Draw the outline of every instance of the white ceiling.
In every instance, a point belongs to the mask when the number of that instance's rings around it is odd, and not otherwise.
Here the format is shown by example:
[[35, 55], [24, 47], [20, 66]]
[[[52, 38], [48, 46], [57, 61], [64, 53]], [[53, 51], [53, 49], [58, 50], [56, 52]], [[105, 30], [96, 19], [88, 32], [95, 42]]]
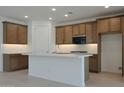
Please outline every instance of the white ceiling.
[[[50, 20], [47, 18], [52, 17], [55, 22], [65, 22], [69, 21], [78, 20], [80, 19], [93, 17], [102, 16], [104, 15], [117, 13], [124, 12], [123, 9], [124, 11], [124, 6], [111, 6], [110, 8], [106, 9], [105, 10], [104, 6], [54, 6], [56, 7], [50, 6], [0, 6], [0, 16], [10, 17], [13, 18], [25, 21], [27, 21], [27, 19], [24, 18], [25, 15], [29, 16], [29, 19], [28, 20], [40, 20], [46, 21]], [[66, 18], [65, 19], [64, 14], [69, 13], [67, 12], [71, 12], [73, 13], [70, 17]], [[51, 8], [56, 8], [57, 10], [55, 12], [51, 11]]]

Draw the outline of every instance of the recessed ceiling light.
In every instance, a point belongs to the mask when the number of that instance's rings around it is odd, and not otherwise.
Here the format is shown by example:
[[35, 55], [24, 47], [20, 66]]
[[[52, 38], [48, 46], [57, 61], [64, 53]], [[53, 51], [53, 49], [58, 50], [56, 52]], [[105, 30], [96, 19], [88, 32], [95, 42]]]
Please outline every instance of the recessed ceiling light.
[[105, 6], [105, 8], [109, 8], [111, 6]]
[[28, 18], [28, 16], [23, 16], [26, 18]]
[[56, 11], [56, 8], [52, 8], [52, 11]]
[[63, 15], [66, 17], [68, 17], [68, 14]]
[[50, 18], [49, 16], [49, 20], [52, 20], [51, 16]]

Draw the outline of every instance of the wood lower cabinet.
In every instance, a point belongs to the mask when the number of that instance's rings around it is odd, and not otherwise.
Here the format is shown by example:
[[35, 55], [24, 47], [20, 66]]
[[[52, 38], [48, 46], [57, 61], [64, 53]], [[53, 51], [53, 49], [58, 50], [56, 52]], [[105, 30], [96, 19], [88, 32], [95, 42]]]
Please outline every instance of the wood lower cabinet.
[[95, 54], [94, 55], [89, 57], [89, 70], [90, 72], [94, 72], [98, 73], [99, 72], [98, 67], [98, 56], [99, 55]]
[[27, 44], [27, 26], [23, 25], [16, 24], [14, 23], [7, 22], [3, 22], [3, 43], [6, 44]]
[[3, 57], [3, 70], [6, 71], [12, 71], [22, 69], [24, 69], [28, 67], [28, 56], [19, 54], [4, 54]]

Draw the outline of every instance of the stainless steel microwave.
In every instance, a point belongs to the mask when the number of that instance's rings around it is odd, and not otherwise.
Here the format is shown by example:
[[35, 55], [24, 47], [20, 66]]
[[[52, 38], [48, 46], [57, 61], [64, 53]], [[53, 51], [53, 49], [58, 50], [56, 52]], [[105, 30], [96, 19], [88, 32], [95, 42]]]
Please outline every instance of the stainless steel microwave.
[[73, 39], [73, 44], [86, 44], [86, 36], [74, 36]]

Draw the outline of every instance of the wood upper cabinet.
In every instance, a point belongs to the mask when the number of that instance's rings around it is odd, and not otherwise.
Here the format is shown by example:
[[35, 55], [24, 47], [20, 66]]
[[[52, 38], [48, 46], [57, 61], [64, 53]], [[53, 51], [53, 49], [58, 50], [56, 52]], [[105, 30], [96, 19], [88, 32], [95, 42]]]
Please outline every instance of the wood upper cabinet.
[[64, 42], [64, 27], [57, 27], [56, 30], [56, 44], [63, 44]]
[[86, 26], [86, 42], [88, 43], [92, 43], [93, 37], [93, 27], [92, 23], [87, 23]]
[[98, 27], [98, 33], [111, 32], [121, 32], [121, 21], [120, 17], [112, 17], [114, 18], [110, 18], [102, 19], [98, 20], [98, 25], [97, 23]]
[[95, 22], [93, 22], [93, 34], [92, 32], [93, 36], [92, 39], [92, 43], [97, 43], [98, 36], [97, 33], [97, 23]]
[[79, 24], [75, 24], [77, 25], [73, 25], [73, 29], [72, 27], [73, 31], [73, 36], [75, 36], [79, 35], [80, 31], [79, 33], [80, 29], [79, 31]]
[[17, 32], [18, 26], [14, 24], [8, 23], [4, 23], [3, 27], [4, 26], [3, 30], [4, 28], [3, 35], [3, 39], [4, 41], [2, 42], [9, 44], [16, 44], [17, 42]]
[[116, 17], [114, 18], [110, 18], [110, 31], [122, 32], [121, 31], [121, 26], [120, 17]]
[[66, 26], [65, 25], [64, 30], [65, 28], [64, 33], [65, 31], [64, 36], [64, 44], [72, 44], [72, 26]]
[[103, 20], [98, 20], [98, 33], [110, 32], [109, 31], [109, 19], [101, 19]]
[[18, 43], [23, 44], [27, 44], [27, 27], [22, 25], [18, 25]]
[[84, 24], [79, 24], [79, 34], [82, 35], [86, 35], [86, 25]]
[[3, 22], [3, 28], [4, 26], [3, 31], [4, 29], [3, 34], [3, 43], [6, 44], [27, 44], [27, 26], [17, 24], [8, 22]]
[[92, 23], [87, 23], [86, 26], [86, 39], [87, 43], [97, 43], [97, 33], [96, 26], [96, 22], [90, 22]]

